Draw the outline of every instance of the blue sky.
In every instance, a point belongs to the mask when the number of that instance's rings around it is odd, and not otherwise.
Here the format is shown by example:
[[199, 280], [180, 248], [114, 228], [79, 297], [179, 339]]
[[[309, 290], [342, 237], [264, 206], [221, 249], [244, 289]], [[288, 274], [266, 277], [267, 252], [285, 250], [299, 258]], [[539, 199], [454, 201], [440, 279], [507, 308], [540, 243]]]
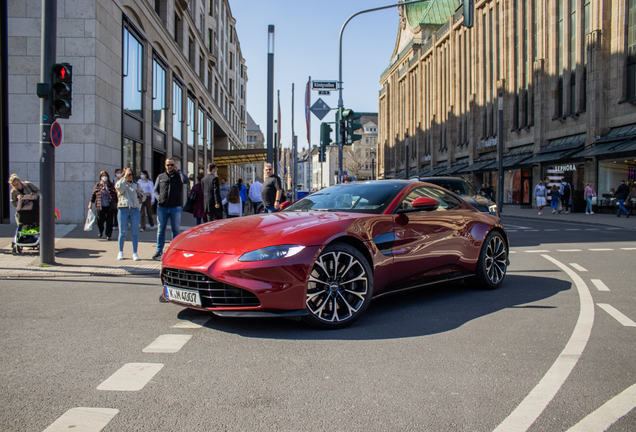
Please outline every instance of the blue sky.
[[[294, 110], [294, 126], [299, 148], [307, 147], [307, 138], [304, 110], [305, 87], [309, 76], [314, 80], [338, 80], [338, 38], [341, 27], [348, 17], [361, 10], [391, 4], [393, 0], [271, 0], [267, 1], [235, 0], [230, 3], [231, 11], [236, 21], [236, 27], [249, 78], [247, 89], [247, 110], [263, 132], [267, 136], [267, 33], [269, 24], [275, 25], [274, 83], [275, 92], [274, 107], [276, 112], [276, 90], [280, 90], [283, 147], [291, 146], [291, 87], [295, 83]], [[343, 98], [345, 107], [362, 112], [377, 112], [380, 75], [387, 67], [396, 42], [399, 16], [396, 8], [358, 15], [346, 26], [343, 37]], [[338, 92], [331, 92], [331, 96], [319, 96], [317, 92], [311, 91], [312, 104], [320, 97], [332, 108], [337, 108]], [[320, 120], [311, 113], [311, 144], [318, 144]], [[322, 121], [334, 121], [333, 110]]]

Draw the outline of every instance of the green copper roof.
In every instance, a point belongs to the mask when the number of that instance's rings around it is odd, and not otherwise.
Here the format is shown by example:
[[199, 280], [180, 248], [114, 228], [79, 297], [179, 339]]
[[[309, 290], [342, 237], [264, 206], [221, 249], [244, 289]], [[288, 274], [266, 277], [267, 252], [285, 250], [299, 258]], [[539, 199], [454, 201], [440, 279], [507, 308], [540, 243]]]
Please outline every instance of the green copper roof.
[[444, 25], [448, 20], [463, 3], [463, 0], [432, 0], [430, 1], [406, 6], [406, 18], [410, 27], [414, 29], [420, 26], [431, 25]]

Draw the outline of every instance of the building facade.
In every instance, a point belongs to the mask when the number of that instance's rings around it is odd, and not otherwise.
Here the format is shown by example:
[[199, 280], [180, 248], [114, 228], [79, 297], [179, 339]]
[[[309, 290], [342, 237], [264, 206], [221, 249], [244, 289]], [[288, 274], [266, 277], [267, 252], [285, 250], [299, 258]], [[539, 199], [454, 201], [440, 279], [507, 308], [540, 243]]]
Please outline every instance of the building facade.
[[[379, 177], [390, 178], [435, 175], [461, 175], [477, 184], [488, 183], [504, 189], [504, 204], [531, 205], [533, 185], [541, 178], [555, 184], [565, 179], [574, 186], [574, 199], [581, 201], [585, 184], [591, 181], [599, 194], [606, 193], [623, 179], [633, 182], [636, 178], [636, 2], [627, 0], [474, 0], [474, 27], [464, 27], [462, 0], [433, 0], [429, 2], [400, 8], [399, 33], [389, 67], [381, 76], [379, 98]], [[504, 185], [498, 185], [497, 150], [501, 140], [503, 147]], [[498, 111], [501, 102], [503, 111], [503, 135], [499, 136]]]
[[354, 181], [371, 180], [376, 178], [374, 171], [377, 152], [378, 122], [378, 113], [363, 113], [363, 115], [359, 120], [363, 127], [353, 132], [363, 137], [358, 141], [354, 142], [351, 146], [344, 146], [343, 159], [343, 168], [346, 173], [348, 180]]
[[[265, 137], [261, 130], [259, 125], [255, 123], [251, 116], [247, 113], [245, 144], [246, 149], [265, 149]], [[255, 163], [245, 166], [245, 172], [246, 182], [251, 183], [255, 182], [256, 176], [260, 178], [262, 183], [264, 176], [264, 163]]]
[[[83, 221], [90, 194], [101, 170], [107, 170], [113, 178], [115, 168], [130, 167], [138, 174], [141, 169], [147, 169], [153, 179], [162, 172], [166, 157], [173, 157], [183, 171], [194, 176], [213, 160], [215, 150], [242, 149], [245, 145], [247, 73], [228, 0], [58, 0], [57, 33], [57, 62], [67, 62], [74, 66], [73, 116], [67, 120], [60, 120], [65, 140], [56, 150], [56, 204], [63, 223], [79, 223]], [[18, 0], [8, 0], [8, 42], [10, 169], [24, 179], [39, 184], [39, 100], [35, 92], [36, 83], [40, 80], [41, 3]]]

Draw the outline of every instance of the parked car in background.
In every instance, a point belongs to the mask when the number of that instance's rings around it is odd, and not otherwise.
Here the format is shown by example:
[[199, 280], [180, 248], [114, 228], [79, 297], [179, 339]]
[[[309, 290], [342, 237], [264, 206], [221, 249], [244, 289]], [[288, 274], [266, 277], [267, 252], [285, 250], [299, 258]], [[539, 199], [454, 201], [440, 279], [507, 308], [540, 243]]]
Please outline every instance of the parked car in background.
[[484, 196], [480, 195], [470, 183], [461, 177], [422, 177], [417, 180], [440, 186], [462, 197], [467, 202], [481, 212], [491, 214], [499, 217], [500, 215], [495, 202]]

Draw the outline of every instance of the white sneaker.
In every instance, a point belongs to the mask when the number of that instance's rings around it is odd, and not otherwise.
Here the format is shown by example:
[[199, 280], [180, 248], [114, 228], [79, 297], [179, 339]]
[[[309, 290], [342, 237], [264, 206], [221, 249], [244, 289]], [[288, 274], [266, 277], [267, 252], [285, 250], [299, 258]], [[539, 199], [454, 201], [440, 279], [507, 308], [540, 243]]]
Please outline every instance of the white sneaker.
[[133, 260], [135, 261], [139, 261], [140, 259], [137, 253], [133, 253]]
[[552, 210], [552, 214], [555, 214], [557, 212], [554, 210]]
[[118, 255], [117, 259], [119, 260], [123, 260], [124, 259], [124, 255], [123, 252], [119, 252]]
[[596, 214], [594, 212], [590, 212], [590, 214]]
[[589, 211], [585, 211], [587, 212], [584, 214], [589, 215], [590, 214]]
[[139, 230], [140, 232], [144, 232], [144, 228], [140, 228]]

